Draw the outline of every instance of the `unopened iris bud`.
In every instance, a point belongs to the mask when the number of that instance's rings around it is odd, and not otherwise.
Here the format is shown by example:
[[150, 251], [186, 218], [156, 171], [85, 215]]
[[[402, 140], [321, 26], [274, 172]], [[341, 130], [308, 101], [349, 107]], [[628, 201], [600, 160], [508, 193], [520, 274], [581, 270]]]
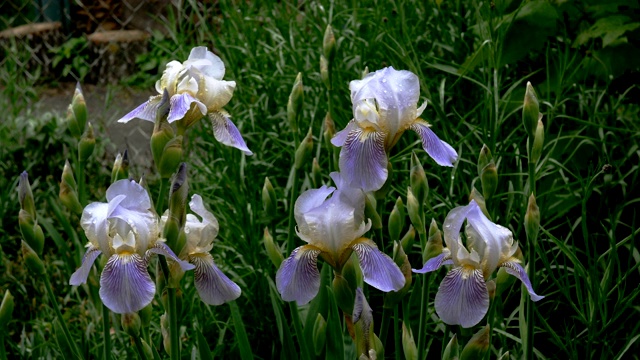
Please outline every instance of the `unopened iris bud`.
[[96, 141], [94, 133], [93, 126], [89, 122], [86, 129], [78, 144], [78, 157], [79, 161], [83, 162], [87, 161], [89, 157], [93, 154], [95, 147]]
[[327, 113], [324, 119], [324, 131], [323, 135], [324, 141], [326, 146], [331, 149], [334, 146], [331, 144], [331, 140], [334, 136], [336, 132], [335, 128], [335, 124], [332, 118], [330, 113]]
[[398, 291], [390, 291], [385, 294], [384, 305], [385, 308], [392, 308], [395, 304], [399, 303], [406, 294], [410, 288], [412, 283], [412, 275], [411, 266], [409, 262], [408, 257], [400, 243], [398, 241], [394, 241], [393, 252], [393, 261], [398, 266], [405, 278], [405, 285]]
[[540, 212], [536, 202], [536, 199], [533, 193], [529, 197], [527, 209], [524, 219], [525, 227], [525, 231], [527, 235], [527, 240], [531, 240], [535, 241], [537, 237], [539, 229], [540, 221]]
[[496, 292], [496, 288], [497, 286], [495, 280], [494, 281], [493, 279], [486, 282], [486, 286], [491, 302], [495, 298]]
[[302, 79], [302, 74], [298, 73], [293, 85], [292, 90], [289, 97], [287, 105], [287, 115], [291, 128], [296, 133], [298, 128], [297, 119], [302, 113], [302, 109], [304, 91]]
[[442, 358], [442, 360], [451, 360], [458, 359], [459, 357], [459, 350], [457, 338], [456, 334], [454, 334], [450, 341], [448, 343], [444, 351]]
[[323, 54], [330, 64], [332, 63], [335, 57], [336, 49], [336, 41], [334, 33], [331, 25], [327, 25], [324, 35], [323, 42]]
[[[542, 121], [538, 119], [538, 122], [533, 143], [531, 155], [531, 162], [535, 164], [539, 161], [542, 151], [544, 143], [544, 125]], [[539, 117], [542, 118], [542, 114], [540, 114]]]
[[405, 234], [400, 241], [402, 247], [405, 252], [409, 252], [411, 249], [415, 240], [415, 233], [416, 233], [414, 228], [410, 223], [408, 231]]
[[375, 198], [372, 193], [367, 193], [365, 197], [365, 217], [370, 219], [372, 224], [372, 229], [378, 229], [382, 228], [382, 221], [380, 216], [376, 210], [377, 202]]
[[316, 356], [319, 357], [324, 349], [326, 341], [326, 332], [327, 322], [320, 313], [318, 313], [313, 328], [313, 342]]
[[19, 225], [23, 239], [39, 254], [42, 253], [44, 245], [44, 235], [42, 229], [37, 222], [37, 216], [33, 196], [29, 182], [27, 173], [23, 172], [20, 177], [18, 190], [21, 207], [18, 216]]
[[354, 313], [354, 303], [355, 295], [347, 280], [343, 276], [339, 274], [335, 274], [332, 284], [334, 294], [336, 298], [336, 302], [340, 309], [344, 311], [345, 313], [350, 314]]
[[425, 226], [423, 222], [421, 208], [418, 201], [413, 192], [411, 187], [409, 187], [407, 193], [407, 211], [411, 222], [416, 229], [419, 234], [424, 234], [425, 230]]
[[70, 164], [66, 161], [63, 169], [63, 173], [61, 178], [59, 194], [59, 198], [61, 202], [67, 209], [73, 213], [78, 214], [82, 214], [83, 208], [79, 201], [77, 191], [77, 187]]
[[9, 290], [6, 290], [1, 304], [0, 305], [0, 332], [5, 331], [3, 330], [8, 328], [8, 324], [12, 318], [12, 315], [14, 307], [14, 299], [12, 295]]
[[420, 162], [415, 152], [412, 152], [411, 160], [410, 181], [411, 188], [413, 193], [416, 198], [421, 209], [427, 199], [428, 195], [429, 188], [427, 179], [423, 167]]
[[388, 227], [389, 235], [392, 240], [399, 240], [401, 235], [402, 229], [404, 225], [405, 221], [404, 214], [404, 206], [401, 197], [398, 197], [394, 206], [394, 207], [389, 216]]
[[133, 337], [137, 337], [140, 333], [141, 323], [141, 319], [137, 313], [126, 313], [121, 315], [121, 324], [124, 331], [128, 334]]
[[489, 324], [482, 328], [482, 329], [472, 336], [472, 337], [469, 341], [465, 346], [460, 355], [460, 360], [468, 360], [483, 359], [489, 349], [490, 331]]
[[366, 65], [361, 74], [361, 78], [365, 78], [369, 73], [368, 65], [367, 67]]
[[478, 189], [473, 188], [470, 195], [469, 196], [469, 201], [474, 200], [475, 200], [485, 216], [490, 220], [491, 220], [491, 215], [490, 217], [489, 213], [486, 208], [486, 204], [485, 199], [481, 193], [476, 190]]
[[539, 103], [535, 92], [530, 82], [527, 82], [526, 89], [523, 106], [523, 124], [527, 133], [530, 138], [534, 138], [539, 118]]
[[268, 177], [265, 177], [264, 184], [262, 190], [262, 201], [263, 209], [268, 216], [275, 214], [277, 201], [275, 191]]
[[149, 304], [138, 312], [138, 314], [140, 318], [140, 323], [142, 327], [148, 327], [150, 323], [152, 318], [153, 306], [152, 304]]
[[171, 354], [171, 340], [169, 330], [169, 318], [166, 312], [162, 315], [161, 316], [160, 320], [161, 328], [161, 332], [163, 339], [163, 346], [167, 354]]
[[312, 163], [312, 168], [311, 177], [314, 188], [318, 188], [321, 186], [321, 182], [322, 170], [316, 157], [314, 157]]
[[45, 268], [44, 264], [32, 247], [23, 240], [22, 242], [22, 252], [23, 258], [27, 267], [33, 274], [33, 275], [40, 276], [45, 274]]
[[160, 174], [162, 178], [169, 178], [177, 169], [182, 159], [183, 151], [182, 143], [183, 141], [183, 137], [179, 135], [169, 141], [166, 145], [162, 153], [161, 159], [158, 168]]
[[371, 336], [373, 331], [373, 317], [372, 310], [365, 297], [361, 288], [359, 286], [356, 290], [355, 301], [353, 305], [352, 321], [356, 326], [356, 346], [358, 354], [368, 354], [373, 345]]
[[425, 262], [430, 259], [437, 256], [442, 253], [443, 247], [442, 233], [439, 229], [435, 219], [432, 219], [429, 229], [428, 240], [424, 252], [423, 261]]
[[270, 233], [267, 227], [265, 227], [263, 235], [263, 241], [267, 254], [269, 258], [276, 268], [280, 268], [281, 263], [285, 260], [280, 249], [274, 242], [273, 238]]
[[492, 160], [489, 164], [484, 167], [482, 171], [480, 176], [484, 199], [490, 199], [496, 191], [498, 183], [498, 176], [497, 169], [495, 164]]
[[118, 153], [115, 159], [111, 175], [111, 182], [113, 183], [119, 180], [128, 178], [128, 171], [129, 165], [128, 156], [128, 152], [126, 149], [123, 154]]
[[478, 159], [477, 167], [478, 171], [478, 176], [482, 176], [482, 170], [491, 162], [493, 162], [493, 158], [489, 148], [484, 143], [483, 146], [480, 152]]
[[331, 85], [331, 81], [328, 61], [324, 55], [321, 55], [320, 60], [320, 72], [321, 78], [324, 84], [328, 90], [332, 89]]
[[307, 162], [313, 150], [313, 141], [312, 130], [313, 129], [309, 128], [308, 132], [304, 139], [303, 139], [295, 153], [295, 162], [294, 164], [296, 169], [301, 169]]
[[411, 328], [406, 326], [405, 322], [403, 320], [402, 325], [402, 345], [404, 354], [406, 360], [417, 360], [418, 358], [416, 343], [412, 334]]
[[18, 188], [20, 205], [22, 210], [25, 210], [34, 220], [36, 217], [35, 203], [34, 200], [33, 195], [28, 177], [28, 173], [25, 171], [23, 171], [20, 176]]
[[68, 108], [67, 115], [67, 121], [71, 135], [77, 139], [81, 137], [85, 130], [86, 123], [87, 119], [87, 112], [85, 99], [84, 99], [80, 83], [77, 83], [73, 98], [71, 103]]
[[180, 227], [183, 227], [186, 217], [186, 208], [188, 200], [189, 189], [187, 173], [187, 167], [186, 163], [182, 162], [179, 167], [173, 179], [170, 193], [169, 208], [170, 214], [180, 222]]

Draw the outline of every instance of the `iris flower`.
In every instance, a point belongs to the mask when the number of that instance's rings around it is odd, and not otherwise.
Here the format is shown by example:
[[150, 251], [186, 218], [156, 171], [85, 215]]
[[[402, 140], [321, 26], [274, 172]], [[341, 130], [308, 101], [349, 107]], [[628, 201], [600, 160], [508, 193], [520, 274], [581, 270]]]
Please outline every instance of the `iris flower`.
[[107, 203], [95, 202], [86, 206], [81, 217], [81, 225], [89, 241], [81, 266], [71, 275], [70, 285], [79, 285], [86, 282], [93, 263], [99, 254], [103, 254], [109, 257], [101, 275], [99, 295], [105, 305], [115, 313], [133, 313], [142, 309], [151, 302], [155, 293], [155, 285], [146, 269], [153, 254], [160, 254], [177, 262], [183, 270], [193, 270], [194, 266], [179, 259], [174, 253], [159, 237], [158, 217], [152, 208], [150, 199], [146, 190], [134, 181], [128, 180], [119, 180], [111, 185], [106, 192]]
[[421, 139], [424, 150], [441, 166], [453, 166], [458, 154], [450, 145], [443, 141], [430, 129], [431, 125], [420, 117], [426, 106], [426, 102], [418, 108], [417, 106], [420, 95], [419, 77], [409, 71], [403, 70], [399, 71], [390, 66], [367, 75], [364, 79], [351, 81], [350, 86], [352, 104], [354, 117], [343, 130], [337, 133], [331, 141], [336, 146], [341, 147], [339, 168], [351, 186], [361, 188], [365, 191], [374, 191], [382, 187], [388, 177], [388, 152], [397, 142], [404, 131], [410, 129], [416, 132]]
[[135, 118], [155, 122], [157, 113], [161, 102], [163, 91], [167, 90], [170, 100], [170, 106], [167, 121], [171, 123], [181, 120], [185, 128], [199, 120], [205, 116], [209, 117], [213, 125], [214, 135], [217, 140], [226, 145], [234, 147], [249, 155], [253, 154], [247, 147], [238, 129], [230, 119], [230, 115], [222, 108], [231, 100], [236, 85], [235, 81], [224, 81], [225, 66], [221, 59], [205, 47], [194, 47], [184, 64], [174, 60], [168, 63], [160, 80], [156, 81], [155, 88], [160, 95], [153, 96], [146, 102], [124, 116], [117, 122], [126, 123]]
[[390, 257], [379, 250], [372, 240], [362, 237], [371, 227], [371, 220], [364, 221], [364, 193], [359, 189], [350, 188], [339, 173], [335, 172], [330, 174], [338, 189], [324, 185], [320, 188], [306, 191], [299, 196], [294, 207], [294, 213], [297, 224], [297, 235], [308, 244], [295, 249], [288, 258], [283, 261], [276, 275], [276, 285], [284, 301], [296, 301], [299, 305], [306, 304], [318, 294], [320, 283], [320, 276], [317, 266], [318, 255], [339, 272], [354, 251], [355, 252], [362, 270], [365, 282], [382, 291], [398, 291], [405, 285], [405, 278], [400, 270]]
[[[453, 268], [449, 271], [441, 283], [435, 298], [435, 308], [438, 315], [448, 325], [460, 325], [466, 328], [471, 327], [479, 323], [488, 311], [490, 301], [486, 282], [498, 267], [504, 267], [507, 272], [521, 280], [527, 289], [532, 300], [537, 301], [545, 297], [535, 293], [526, 273], [519, 260], [514, 255], [518, 248], [510, 230], [492, 222], [484, 215], [476, 202], [473, 200], [466, 206], [457, 207], [450, 211], [444, 222], [444, 239], [447, 246], [441, 254], [427, 261], [422, 269], [413, 271], [417, 273], [424, 273], [438, 270], [442, 265], [453, 264]], [[465, 218], [468, 222], [465, 229], [467, 240], [466, 248], [460, 238], [460, 232]]]
[[[194, 194], [188, 205], [194, 214], [187, 214], [184, 229], [186, 237], [186, 243], [179, 257], [194, 265], [194, 278], [195, 286], [203, 302], [212, 305], [220, 305], [228, 301], [234, 300], [240, 296], [242, 290], [223, 273], [216, 266], [210, 253], [213, 241], [218, 234], [219, 226], [218, 222], [214, 215], [205, 208], [201, 196]], [[166, 221], [167, 213], [162, 218], [162, 222]]]

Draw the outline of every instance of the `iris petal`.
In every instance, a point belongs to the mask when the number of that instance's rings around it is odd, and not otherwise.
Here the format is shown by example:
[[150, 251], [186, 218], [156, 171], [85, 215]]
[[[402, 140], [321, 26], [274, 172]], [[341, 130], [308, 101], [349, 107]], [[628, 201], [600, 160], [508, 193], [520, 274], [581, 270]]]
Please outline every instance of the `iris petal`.
[[340, 157], [339, 166], [343, 175], [351, 187], [360, 188], [366, 191], [372, 191], [380, 189], [384, 184], [388, 177], [387, 165], [388, 161], [384, 146], [385, 136], [382, 132], [363, 131], [362, 129], [358, 128], [353, 130], [348, 134], [340, 153]]
[[351, 120], [344, 129], [336, 133], [332, 139], [331, 138], [331, 143], [335, 146], [339, 147], [343, 146], [346, 140], [348, 135], [351, 131], [359, 128], [359, 127], [356, 122], [357, 121]]
[[179, 259], [171, 249], [163, 242], [158, 241], [153, 247], [147, 250], [146, 257], [148, 261], [148, 255], [153, 253], [163, 255], [168, 258], [174, 261], [185, 271], [191, 270], [195, 268], [195, 266], [185, 261]]
[[363, 239], [353, 245], [352, 248], [358, 257], [360, 266], [362, 270], [365, 282], [374, 287], [384, 292], [393, 291], [397, 291], [403, 288], [405, 284], [405, 278], [401, 271], [389, 256], [381, 252], [371, 240]]
[[137, 118], [143, 120], [155, 122], [156, 118], [156, 114], [161, 101], [162, 96], [152, 96], [148, 101], [143, 103], [117, 121], [120, 123], [126, 123], [133, 119]]
[[203, 116], [207, 113], [207, 109], [205, 105], [194, 97], [188, 93], [184, 93], [180, 94], [177, 94], [171, 97], [170, 104], [170, 109], [167, 120], [170, 123], [177, 121], [183, 118], [191, 108], [192, 103], [196, 104]]
[[544, 298], [546, 296], [541, 296], [536, 294], [532, 287], [531, 283], [523, 267], [519, 263], [511, 261], [512, 262], [506, 262], [502, 265], [508, 273], [518, 278], [526, 287], [532, 301], [536, 302]]
[[103, 270], [100, 281], [100, 287], [99, 294], [104, 304], [112, 311], [120, 314], [137, 312], [146, 306], [152, 301], [155, 291], [155, 285], [149, 275], [147, 268], [147, 262], [139, 255], [134, 253], [130, 254], [114, 255], [110, 257]]
[[464, 267], [457, 267], [448, 272], [441, 284], [435, 298], [435, 308], [438, 315], [446, 324], [453, 325], [460, 325], [465, 328], [471, 327], [479, 323], [488, 311], [490, 300], [482, 270]]
[[283, 261], [276, 275], [276, 285], [278, 290], [281, 294], [283, 300], [288, 301], [296, 301], [298, 305], [303, 305], [307, 303], [317, 295], [320, 285], [320, 274], [317, 267], [317, 258], [321, 251], [309, 245], [305, 245], [295, 249], [288, 258]]
[[228, 114], [223, 111], [213, 112], [208, 114], [212, 124], [215, 138], [221, 143], [238, 149], [247, 155], [251, 155], [253, 154], [248, 148], [238, 129], [230, 119]]
[[211, 255], [207, 253], [202, 255], [191, 256], [190, 261], [195, 265], [194, 276], [195, 285], [199, 295], [203, 302], [212, 305], [220, 305], [226, 302], [237, 299], [241, 293], [240, 287], [232, 281], [221, 271], [216, 266]]
[[427, 123], [423, 121], [416, 121], [410, 128], [418, 134], [421, 138], [423, 147], [430, 157], [433, 158], [436, 163], [442, 166], [447, 166], [452, 167], [458, 156], [456, 151], [447, 143], [439, 139], [437, 135], [432, 131]]
[[81, 265], [71, 276], [69, 284], [76, 286], [85, 283], [90, 272], [93, 264], [98, 256], [102, 253], [100, 249], [91, 245], [87, 250], [83, 257]]
[[449, 261], [449, 254], [443, 253], [439, 255], [428, 260], [421, 269], [411, 269], [415, 273], [419, 273], [423, 274], [425, 273], [434, 271], [438, 269], [443, 265]]

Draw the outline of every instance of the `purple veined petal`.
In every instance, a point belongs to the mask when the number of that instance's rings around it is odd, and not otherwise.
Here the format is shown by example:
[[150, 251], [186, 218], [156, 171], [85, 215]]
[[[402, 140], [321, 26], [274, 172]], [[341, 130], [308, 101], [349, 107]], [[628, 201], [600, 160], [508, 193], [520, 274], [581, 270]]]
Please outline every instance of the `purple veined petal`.
[[85, 283], [91, 270], [92, 266], [96, 259], [102, 252], [100, 249], [92, 245], [90, 245], [84, 255], [82, 260], [81, 265], [72, 275], [70, 279], [69, 284], [75, 286]]
[[410, 128], [418, 134], [421, 138], [423, 147], [430, 157], [433, 158], [436, 163], [442, 166], [452, 167], [456, 161], [458, 157], [457, 153], [451, 145], [439, 139], [435, 133], [430, 129], [429, 124], [421, 120], [417, 120]]
[[276, 275], [276, 286], [284, 301], [296, 301], [298, 305], [303, 305], [309, 302], [317, 295], [320, 285], [320, 274], [317, 267], [317, 257], [322, 252], [313, 246], [305, 245], [293, 250], [290, 256], [283, 261]]
[[180, 259], [179, 259], [166, 243], [162, 242], [163, 241], [159, 241], [154, 244], [154, 246], [148, 249], [145, 255], [145, 259], [148, 261], [150, 254], [157, 254], [162, 255], [176, 262], [180, 266], [183, 271], [193, 270], [195, 267], [194, 265]]
[[226, 302], [237, 299], [241, 295], [241, 290], [239, 286], [228, 278], [223, 272], [219, 270], [215, 264], [211, 255], [207, 253], [188, 257], [195, 266], [194, 275], [195, 286], [203, 302], [212, 305], [220, 305]]
[[155, 285], [150, 276], [147, 270], [147, 262], [137, 253], [121, 255], [116, 254], [111, 256], [104, 268], [100, 280], [100, 286], [99, 295], [105, 305], [114, 312], [120, 314], [137, 312], [146, 306], [152, 301], [155, 291]]
[[531, 283], [523, 267], [519, 263], [512, 261], [506, 262], [502, 265], [508, 273], [514, 276], [520, 280], [526, 287], [532, 301], [536, 302], [544, 298], [546, 296], [541, 296], [536, 294], [532, 287]]
[[210, 113], [209, 114], [212, 124], [214, 133], [214, 137], [223, 144], [229, 146], [239, 149], [245, 154], [249, 156], [253, 154], [248, 148], [238, 129], [230, 119], [229, 114], [224, 111], [219, 111]]
[[374, 287], [384, 292], [397, 291], [403, 288], [405, 284], [405, 278], [400, 269], [389, 256], [380, 251], [372, 241], [368, 239], [361, 239], [351, 246], [358, 258], [365, 282]]
[[437, 270], [448, 262], [450, 262], [450, 255], [448, 251], [439, 255], [428, 260], [421, 269], [412, 269], [412, 272], [424, 274], [424, 273], [431, 272]]
[[363, 293], [362, 288], [358, 287], [356, 290], [354, 308], [353, 310], [352, 321], [354, 324], [361, 320], [363, 321], [362, 326], [363, 330], [368, 332], [372, 321], [373, 321], [372, 310], [365, 297]]
[[156, 118], [156, 114], [161, 101], [162, 96], [161, 95], [157, 96], [153, 96], [146, 102], [140, 105], [130, 112], [118, 120], [119, 123], [126, 123], [133, 119], [137, 118], [143, 120], [155, 122]]
[[340, 155], [339, 166], [341, 173], [350, 185], [350, 187], [360, 188], [365, 192], [378, 190], [382, 187], [387, 179], [388, 174], [387, 165], [388, 161], [384, 146], [385, 137], [384, 133], [370, 131], [364, 132], [362, 129], [358, 128], [351, 131], [348, 135], [341, 150]]
[[482, 270], [465, 267], [456, 267], [449, 271], [443, 280], [436, 295], [434, 304], [437, 314], [446, 324], [453, 325], [460, 325], [465, 328], [471, 327], [479, 323], [488, 311], [490, 300]]
[[331, 140], [331, 142], [334, 146], [339, 147], [343, 146], [346, 140], [349, 133], [354, 130], [359, 129], [359, 125], [358, 127], [356, 120], [351, 120], [343, 130], [337, 132]]
[[207, 109], [205, 105], [188, 93], [183, 93], [181, 94], [177, 94], [172, 96], [170, 100], [170, 110], [168, 115], [167, 120], [170, 123], [180, 120], [185, 116], [190, 109], [194, 102], [199, 109], [203, 116], [207, 114]]

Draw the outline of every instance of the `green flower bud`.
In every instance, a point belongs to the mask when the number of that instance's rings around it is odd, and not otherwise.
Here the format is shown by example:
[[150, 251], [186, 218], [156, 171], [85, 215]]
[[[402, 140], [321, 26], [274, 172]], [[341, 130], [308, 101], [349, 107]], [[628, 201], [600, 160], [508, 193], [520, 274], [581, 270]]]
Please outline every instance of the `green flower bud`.
[[159, 172], [162, 178], [169, 178], [177, 169], [182, 159], [183, 151], [182, 143], [183, 141], [183, 137], [179, 135], [170, 140], [166, 145], [162, 153], [161, 159], [158, 168]]
[[533, 138], [535, 134], [539, 117], [539, 103], [535, 92], [530, 82], [527, 82], [526, 89], [523, 106], [523, 124], [527, 133], [530, 138]]
[[129, 161], [128, 160], [128, 152], [126, 149], [123, 154], [118, 153], [114, 162], [111, 175], [111, 182], [113, 183], [119, 180], [128, 178]]
[[[167, 122], [166, 117], [168, 113], [170, 104], [169, 97], [167, 90], [165, 89], [156, 114], [156, 119], [153, 132], [150, 141], [150, 145], [152, 154], [156, 168], [160, 169], [160, 166], [165, 148], [169, 142], [173, 139], [175, 135], [173, 130], [169, 123]], [[174, 173], [172, 169], [170, 173]], [[170, 176], [169, 174], [166, 178]]]
[[398, 291], [391, 291], [386, 293], [384, 298], [384, 307], [388, 308], [392, 308], [395, 304], [399, 303], [406, 294], [410, 288], [412, 283], [412, 274], [411, 265], [409, 262], [408, 257], [399, 242], [394, 241], [393, 252], [393, 260], [400, 269], [405, 279], [405, 285]]
[[276, 268], [280, 268], [281, 263], [285, 260], [280, 249], [275, 243], [267, 227], [265, 227], [263, 235], [263, 242], [268, 256], [271, 261]]
[[412, 191], [417, 200], [421, 210], [423, 206], [427, 199], [429, 190], [428, 182], [423, 168], [414, 150], [411, 157], [410, 183]]
[[336, 302], [339, 307], [343, 311], [348, 314], [352, 314], [354, 309], [353, 307], [354, 305], [355, 295], [353, 290], [350, 286], [348, 282], [343, 276], [339, 274], [335, 274], [332, 284], [334, 293], [336, 298]]
[[369, 354], [369, 350], [372, 348], [373, 320], [372, 310], [365, 297], [361, 288], [357, 288], [355, 298], [354, 297], [352, 321], [355, 326], [356, 334], [356, 341], [357, 354]]
[[45, 274], [45, 268], [44, 264], [35, 251], [23, 239], [22, 244], [22, 252], [23, 258], [28, 269], [34, 274], [31, 275], [41, 276]]
[[63, 173], [61, 179], [59, 193], [59, 198], [61, 202], [69, 211], [78, 215], [82, 213], [83, 208], [79, 201], [77, 192], [76, 187], [77, 186], [70, 165], [67, 160], [63, 169]]
[[477, 165], [478, 172], [478, 176], [482, 176], [482, 170], [491, 162], [493, 162], [493, 158], [491, 153], [489, 149], [486, 145], [487, 144], [483, 144], [483, 146], [480, 152]]
[[373, 229], [378, 229], [382, 228], [382, 222], [381, 218], [376, 209], [377, 202], [374, 196], [370, 193], [365, 193], [365, 218], [369, 218], [371, 220]]
[[308, 132], [304, 139], [303, 139], [295, 153], [295, 162], [294, 164], [296, 169], [301, 169], [307, 162], [312, 153], [313, 149], [313, 141], [312, 130], [313, 129], [309, 128]]
[[326, 329], [327, 325], [326, 321], [320, 313], [318, 313], [313, 328], [313, 342], [316, 356], [319, 357], [322, 353], [324, 349], [326, 341]]
[[161, 327], [161, 332], [163, 339], [163, 346], [167, 354], [171, 354], [171, 340], [169, 330], [170, 325], [169, 322], [169, 317], [165, 310], [165, 314], [161, 315], [160, 321]]
[[43, 250], [44, 246], [44, 235], [41, 227], [37, 223], [34, 218], [32, 218], [30, 214], [24, 210], [20, 209], [18, 219], [19, 221], [19, 225], [23, 239], [32, 247], [37, 254], [41, 254]]
[[152, 349], [148, 343], [143, 339], [141, 339], [141, 341], [144, 353], [145, 353], [145, 357], [148, 359], [154, 359], [154, 355]]
[[[538, 119], [538, 122], [533, 143], [530, 161], [534, 164], [537, 164], [541, 156], [542, 151], [544, 143], [544, 125], [542, 121]], [[540, 114], [539, 117], [542, 118], [542, 114]]]
[[491, 215], [490, 217], [488, 210], [487, 212], [485, 200], [482, 194], [479, 193], [477, 189], [473, 188], [472, 187], [471, 193], [469, 196], [469, 201], [474, 200], [475, 200], [485, 216], [490, 220], [491, 220]]
[[28, 173], [25, 171], [23, 171], [20, 176], [18, 188], [20, 207], [24, 210], [35, 220], [36, 216], [35, 204], [29, 180], [28, 179]]
[[525, 226], [525, 230], [527, 237], [527, 241], [536, 241], [539, 230], [540, 220], [540, 212], [538, 207], [536, 201], [535, 195], [532, 193], [529, 198], [527, 209], [524, 219]]
[[327, 25], [324, 35], [323, 42], [323, 54], [330, 64], [332, 64], [334, 60], [336, 51], [336, 40], [334, 35], [333, 30], [331, 25]]
[[483, 359], [489, 349], [490, 331], [489, 325], [487, 325], [480, 330], [480, 331], [473, 335], [462, 351], [460, 355], [460, 360], [468, 360]]
[[490, 199], [496, 191], [498, 183], [498, 176], [497, 169], [495, 164], [492, 160], [489, 164], [484, 167], [482, 171], [480, 176], [484, 199]]
[[318, 188], [321, 186], [322, 182], [321, 177], [322, 179], [322, 170], [316, 157], [314, 157], [312, 163], [311, 179], [314, 188]]
[[187, 174], [187, 165], [183, 161], [179, 166], [177, 171], [173, 178], [170, 192], [169, 207], [170, 216], [178, 220], [180, 228], [182, 228], [186, 220], [186, 209], [188, 201], [189, 188]]
[[133, 337], [138, 337], [140, 333], [141, 323], [141, 319], [137, 313], [126, 313], [121, 315], [121, 324], [124, 331], [128, 334]]
[[328, 90], [332, 90], [330, 73], [329, 68], [329, 64], [327, 58], [323, 55], [321, 55], [320, 60], [320, 72], [321, 78], [324, 84]]
[[6, 290], [1, 304], [0, 305], [0, 332], [1, 332], [8, 328], [8, 325], [11, 320], [14, 307], [14, 299], [12, 295], [9, 290]]
[[68, 108], [67, 115], [67, 120], [70, 132], [74, 138], [79, 139], [82, 135], [84, 133], [87, 120], [87, 112], [85, 99], [84, 99], [80, 83], [77, 83], [73, 98], [71, 103]]
[[331, 144], [331, 140], [334, 136], [336, 132], [335, 128], [335, 124], [332, 118], [330, 113], [328, 112], [325, 117], [324, 120], [324, 129], [323, 136], [326, 148], [332, 149], [333, 145]]
[[425, 226], [423, 222], [422, 215], [421, 207], [416, 197], [415, 197], [411, 187], [409, 187], [407, 193], [407, 211], [411, 222], [416, 229], [419, 234], [423, 234], [425, 231]]
[[147, 327], [149, 326], [152, 319], [153, 311], [153, 305], [149, 304], [138, 312], [138, 314], [140, 318], [140, 323], [142, 327]]
[[404, 355], [406, 360], [418, 360], [417, 347], [414, 338], [412, 334], [411, 328], [406, 326], [405, 322], [403, 320], [402, 325], [402, 344]]
[[428, 260], [441, 254], [443, 250], [443, 246], [442, 233], [439, 229], [435, 220], [436, 219], [432, 219], [429, 230], [428, 238], [426, 246], [424, 251], [423, 258], [424, 263]]
[[361, 74], [361, 78], [365, 78], [369, 73], [368, 65], [367, 67], [366, 65]]
[[298, 116], [302, 115], [302, 111], [304, 90], [303, 85], [302, 78], [302, 74], [298, 73], [293, 85], [289, 98], [287, 105], [287, 116], [291, 127], [294, 132], [298, 132], [298, 127], [297, 120]]
[[404, 206], [401, 197], [398, 197], [394, 206], [394, 207], [389, 216], [388, 225], [388, 229], [391, 240], [396, 240], [400, 239], [401, 233], [405, 222], [404, 213]]
[[264, 185], [262, 189], [262, 201], [263, 209], [267, 216], [271, 216], [276, 213], [277, 201], [275, 191], [268, 177], [265, 177]]
[[495, 297], [496, 293], [496, 288], [497, 288], [495, 280], [492, 279], [486, 282], [486, 284], [487, 290], [491, 301], [493, 301]]
[[459, 350], [457, 338], [456, 334], [454, 334], [450, 341], [448, 343], [444, 351], [442, 358], [442, 360], [452, 360], [456, 359], [457, 360], [459, 357]]
[[400, 241], [402, 247], [405, 252], [410, 252], [411, 249], [415, 240], [415, 232], [416, 234], [414, 227], [410, 224], [408, 230]]
[[89, 157], [93, 154], [95, 147], [96, 141], [93, 128], [91, 124], [92, 123], [88, 123], [86, 130], [80, 140], [78, 144], [78, 159], [82, 162], [87, 161]]

